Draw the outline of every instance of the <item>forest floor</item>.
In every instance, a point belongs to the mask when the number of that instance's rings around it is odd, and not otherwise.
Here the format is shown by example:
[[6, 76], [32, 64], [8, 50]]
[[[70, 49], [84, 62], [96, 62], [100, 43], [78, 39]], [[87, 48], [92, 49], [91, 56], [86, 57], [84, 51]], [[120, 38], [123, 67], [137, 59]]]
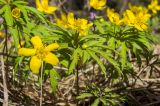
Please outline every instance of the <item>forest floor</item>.
[[[134, 62], [133, 64], [135, 67], [137, 77], [135, 78], [128, 79], [127, 86], [123, 87], [117, 88], [117, 92], [121, 93], [122, 92], [126, 92], [125, 97], [127, 99], [118, 106], [160, 106], [160, 68], [157, 64], [151, 71], [151, 68], [153, 67], [147, 66], [144, 61], [144, 65], [139, 68]], [[39, 86], [37, 81], [37, 77], [33, 75], [33, 76], [29, 82], [21, 83], [21, 80], [13, 81], [13, 79], [9, 78], [8, 79], [8, 83], [9, 81], [7, 88], [8, 88], [9, 100], [9, 106], [39, 106], [40, 87]], [[43, 85], [43, 105], [46, 106], [76, 106], [76, 97], [75, 99], [76, 92], [75, 75], [71, 75], [67, 77], [61, 77], [63, 78], [59, 81], [58, 90], [56, 94], [53, 94], [50, 85], [49, 81], [47, 79]], [[105, 83], [106, 80], [102, 79], [100, 74], [97, 73], [93, 75], [90, 71], [89, 69], [86, 73], [80, 72], [79, 77], [79, 84], [81, 92], [85, 89], [83, 84], [89, 80], [92, 81], [94, 80], [95, 83]], [[3, 101], [3, 86], [2, 79], [0, 76], [0, 105], [2, 105]], [[89, 106], [89, 105], [91, 101], [87, 100], [85, 102], [79, 101], [80, 106]], [[160, 51], [160, 47], [158, 44], [155, 48], [154, 54], [157, 54], [158, 58], [160, 57], [159, 55]], [[152, 62], [155, 60], [153, 58]]]

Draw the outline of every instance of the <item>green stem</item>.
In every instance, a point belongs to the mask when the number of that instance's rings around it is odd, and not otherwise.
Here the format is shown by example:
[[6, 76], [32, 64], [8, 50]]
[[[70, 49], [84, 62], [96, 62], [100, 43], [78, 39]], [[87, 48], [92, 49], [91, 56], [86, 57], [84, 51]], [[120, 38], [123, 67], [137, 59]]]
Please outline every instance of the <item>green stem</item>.
[[41, 73], [40, 74], [41, 80], [40, 84], [41, 84], [40, 97], [40, 106], [42, 106], [42, 103], [43, 99], [42, 101], [43, 97], [43, 63], [42, 61], [41, 68]]
[[[77, 96], [79, 95], [79, 72], [78, 68], [79, 68], [77, 64], [76, 69], [76, 84]], [[78, 106], [78, 102], [79, 102], [77, 98], [77, 102], [76, 105]]]
[[[78, 66], [79, 62], [78, 61], [76, 68], [76, 84], [77, 96], [79, 95], [79, 64]], [[78, 36], [79, 38], [79, 33], [76, 32], [74, 39], [74, 43], [77, 50], [79, 42]], [[79, 100], [77, 98], [76, 103], [77, 106], [78, 106], [78, 104]]]
[[[8, 28], [7, 25], [4, 25], [5, 29], [5, 42], [3, 50], [3, 54], [4, 53], [8, 54]], [[9, 64], [8, 59], [8, 55], [6, 57], [6, 65], [5, 69], [6, 79], [7, 86], [10, 86], [8, 79], [9, 74], [8, 69], [8, 65], [9, 67], [8, 62]]]

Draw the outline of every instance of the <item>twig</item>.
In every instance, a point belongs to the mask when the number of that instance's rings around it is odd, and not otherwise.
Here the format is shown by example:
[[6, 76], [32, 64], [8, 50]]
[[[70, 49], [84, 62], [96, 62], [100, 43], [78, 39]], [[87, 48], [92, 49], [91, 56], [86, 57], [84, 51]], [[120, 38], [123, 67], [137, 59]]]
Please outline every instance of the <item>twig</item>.
[[157, 102], [154, 102], [147, 104], [141, 106], [152, 106], [156, 104], [160, 103], [160, 101], [155, 101]]
[[3, 83], [4, 97], [3, 106], [8, 106], [8, 93], [7, 89], [6, 78], [4, 68], [4, 63], [3, 56], [1, 56], [1, 64], [2, 70], [1, 68], [2, 73]]
[[71, 91], [75, 84], [76, 76], [74, 76], [73, 84], [72, 85], [63, 95], [63, 97]]
[[140, 80], [148, 82], [153, 83], [160, 83], [160, 78], [156, 78], [154, 79], [142, 79]]
[[145, 69], [149, 66], [146, 66], [140, 70], [137, 75], [139, 77], [142, 72], [146, 70]]
[[6, 53], [0, 53], [0, 55], [7, 56], [7, 57], [16, 58], [18, 56], [12, 56]]
[[69, 69], [62, 67], [54, 66], [54, 69], [57, 69], [67, 71]]

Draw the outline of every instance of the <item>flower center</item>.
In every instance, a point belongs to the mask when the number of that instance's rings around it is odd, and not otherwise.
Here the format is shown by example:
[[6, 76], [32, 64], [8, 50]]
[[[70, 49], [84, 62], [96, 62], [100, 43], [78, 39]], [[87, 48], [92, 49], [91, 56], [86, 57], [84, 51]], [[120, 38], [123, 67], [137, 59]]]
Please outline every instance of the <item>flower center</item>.
[[48, 52], [46, 51], [44, 46], [43, 46], [39, 48], [37, 48], [36, 53], [37, 57], [42, 60], [44, 59]]

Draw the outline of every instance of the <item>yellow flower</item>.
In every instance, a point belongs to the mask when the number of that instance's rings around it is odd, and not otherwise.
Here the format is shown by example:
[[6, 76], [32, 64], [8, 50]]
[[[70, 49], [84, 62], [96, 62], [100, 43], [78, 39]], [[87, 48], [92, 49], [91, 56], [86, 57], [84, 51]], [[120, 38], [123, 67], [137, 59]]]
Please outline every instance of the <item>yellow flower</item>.
[[21, 12], [19, 8], [17, 8], [17, 7], [13, 9], [12, 12], [12, 16], [16, 18], [19, 18], [21, 14], [20, 12]]
[[67, 28], [68, 28], [73, 26], [75, 21], [74, 14], [70, 12], [71, 13], [67, 13], [69, 14], [67, 15], [63, 13], [61, 15], [61, 19], [56, 19], [57, 26], [58, 25], [62, 27]]
[[105, 5], [107, 1], [105, 0], [89, 0], [89, 5], [95, 9], [98, 10], [103, 10], [105, 7]]
[[[42, 12], [44, 12], [50, 14], [54, 13], [57, 9], [57, 7], [53, 6], [49, 6], [48, 4], [48, 0], [36, 0], [36, 5], [38, 10]], [[40, 3], [40, 1], [41, 1], [41, 2]]]
[[106, 12], [107, 14], [108, 19], [109, 17], [110, 22], [111, 22], [117, 25], [121, 25], [122, 24], [122, 20], [120, 18], [119, 14], [113, 11], [116, 11], [113, 9], [108, 8]]
[[141, 6], [133, 5], [129, 4], [129, 9], [135, 14], [139, 13], [143, 11], [147, 11], [148, 13], [148, 11], [145, 7]]
[[158, 0], [151, 0], [151, 4], [149, 6], [148, 4], [148, 9], [151, 10], [154, 14], [158, 13], [156, 12], [159, 11], [160, 9], [160, 5], [158, 5]]
[[5, 34], [4, 33], [0, 31], [0, 38], [4, 38]]
[[52, 65], [57, 65], [59, 62], [58, 58], [50, 51], [52, 51], [58, 48], [60, 46], [56, 43], [53, 43], [47, 46], [44, 46], [42, 42], [40, 37], [39, 36], [35, 36], [31, 38], [31, 43], [32, 43], [34, 47], [33, 49], [27, 48], [21, 48], [18, 50], [18, 54], [21, 56], [32, 56], [30, 62], [30, 69], [31, 69], [33, 73], [38, 74], [39, 72], [39, 70], [43, 61]]
[[91, 23], [88, 24], [88, 20], [84, 19], [80, 19], [80, 18], [76, 20], [75, 21], [75, 22], [73, 26], [72, 25], [72, 29], [76, 30], [79, 34], [79, 37], [85, 36], [87, 33], [89, 29], [93, 24]]
[[86, 49], [88, 46], [85, 44], [83, 44], [82, 47], [82, 49]]
[[61, 19], [57, 19], [59, 18], [55, 19], [55, 20], [57, 24], [58, 25], [65, 28], [68, 28], [68, 24], [67, 17], [63, 12], [61, 15]]
[[61, 15], [61, 19], [56, 19], [56, 23], [60, 26], [64, 27], [65, 28], [70, 28], [79, 33], [79, 36], [85, 36], [87, 34], [88, 30], [93, 24], [92, 23], [88, 24], [88, 20], [77, 18], [79, 19], [75, 19], [74, 17], [74, 14], [72, 13], [68, 13], [68, 15], [62, 14]]
[[20, 48], [24, 46], [25, 42], [24, 40], [21, 40], [19, 46], [18, 44], [18, 48]]
[[128, 25], [131, 26], [132, 26], [141, 31], [143, 31], [147, 29], [148, 27], [148, 21], [151, 15], [149, 14], [147, 9], [143, 7], [139, 6], [130, 6], [130, 10], [126, 10], [123, 14], [123, 22]]

